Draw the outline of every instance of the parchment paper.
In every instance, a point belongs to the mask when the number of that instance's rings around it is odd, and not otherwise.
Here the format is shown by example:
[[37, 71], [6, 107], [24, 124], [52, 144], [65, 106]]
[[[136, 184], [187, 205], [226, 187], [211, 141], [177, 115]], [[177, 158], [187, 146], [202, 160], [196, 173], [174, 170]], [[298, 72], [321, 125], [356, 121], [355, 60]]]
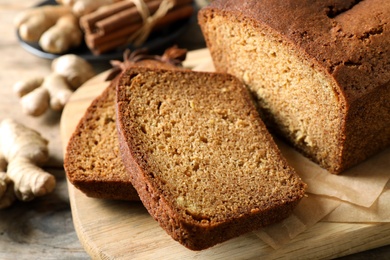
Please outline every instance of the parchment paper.
[[388, 182], [384, 190], [377, 200], [376, 200], [372, 206], [368, 208], [349, 203], [343, 203], [323, 219], [322, 221], [337, 222], [344, 222], [367, 223], [377, 223], [390, 222], [390, 182]]
[[390, 148], [384, 151], [340, 175], [333, 175], [320, 167], [289, 146], [279, 140], [275, 139], [282, 153], [291, 165], [308, 185], [307, 196], [303, 199], [290, 217], [279, 223], [275, 224], [254, 232], [260, 238], [266, 243], [274, 248], [278, 248], [315, 224], [320, 221], [326, 221], [348, 223], [367, 223], [390, 222]]
[[308, 184], [308, 188], [307, 192], [310, 193], [332, 197], [358, 205], [365, 207], [370, 207], [377, 199], [382, 192], [390, 177], [390, 148], [374, 156], [362, 163], [338, 175], [331, 174], [327, 171], [317, 165], [289, 146], [279, 140], [275, 139], [282, 153], [288, 161], [290, 165], [294, 168], [303, 180]]

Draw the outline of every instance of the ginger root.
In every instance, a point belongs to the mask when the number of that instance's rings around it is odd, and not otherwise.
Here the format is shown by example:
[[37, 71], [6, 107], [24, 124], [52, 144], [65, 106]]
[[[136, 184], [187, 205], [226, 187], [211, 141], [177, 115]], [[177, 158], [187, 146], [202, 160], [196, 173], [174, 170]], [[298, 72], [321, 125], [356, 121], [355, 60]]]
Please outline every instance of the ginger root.
[[9, 164], [7, 174], [13, 182], [15, 187], [14, 189], [16, 197], [20, 200], [25, 201], [29, 201], [37, 197], [45, 195], [53, 191], [56, 184], [54, 176], [46, 172], [39, 167], [33, 164], [31, 160], [23, 157], [12, 160]]
[[41, 136], [38, 132], [23, 125], [11, 119], [4, 119], [0, 124], [0, 166], [2, 167], [0, 173], [0, 208], [4, 208], [10, 206], [14, 200], [14, 197], [23, 201], [29, 201], [36, 197], [45, 195], [53, 191], [56, 185], [55, 177], [49, 173], [42, 170], [39, 166], [43, 165], [49, 158], [48, 149], [48, 141]]
[[72, 14], [68, 14], [59, 18], [56, 24], [45, 31], [42, 35], [39, 40], [39, 44], [42, 49], [47, 52], [56, 54], [60, 54], [80, 45], [83, 39], [83, 35], [78, 22], [78, 18]]
[[24, 41], [31, 42], [38, 42], [42, 34], [56, 23], [58, 19], [66, 14], [71, 14], [72, 10], [67, 6], [61, 6], [63, 5], [56, 6], [48, 5], [46, 6], [38, 7], [26, 10], [18, 14], [14, 19], [14, 23], [18, 30], [20, 36]]
[[19, 98], [24, 113], [33, 116], [39, 116], [46, 112], [50, 108], [55, 111], [61, 111], [71, 96], [74, 90], [81, 86], [84, 82], [93, 77], [95, 73], [92, 67], [87, 61], [80, 57], [73, 54], [67, 54], [53, 60], [52, 65], [52, 73], [44, 77], [40, 77], [19, 81], [14, 84], [13, 89]]
[[19, 97], [21, 97], [32, 91], [42, 84], [44, 80], [44, 78], [42, 77], [35, 77], [33, 78], [21, 81], [16, 82], [13, 87], [14, 92], [18, 94]]
[[27, 42], [33, 42], [38, 43], [42, 50], [50, 53], [59, 54], [64, 53], [73, 48], [80, 46], [83, 40], [83, 34], [79, 25], [79, 18], [74, 15], [70, 6], [60, 5], [55, 6], [53, 5], [47, 5], [26, 10], [18, 14], [14, 19], [14, 23], [18, 30], [21, 39]]
[[[35, 89], [23, 95], [23, 92], [16, 92], [21, 98], [20, 100], [24, 113], [34, 116], [39, 116], [46, 112], [49, 107], [56, 111], [60, 111], [62, 109], [73, 92], [63, 76], [59, 75], [55, 73], [51, 73], [45, 77], [41, 85], [35, 85]], [[23, 84], [17, 81], [17, 85], [21, 85]]]
[[0, 125], [0, 151], [2, 155], [8, 163], [13, 160], [17, 158], [26, 158], [30, 160], [38, 165], [42, 165], [44, 163], [48, 160], [48, 141], [42, 137], [40, 133], [21, 124], [12, 119], [3, 119]]

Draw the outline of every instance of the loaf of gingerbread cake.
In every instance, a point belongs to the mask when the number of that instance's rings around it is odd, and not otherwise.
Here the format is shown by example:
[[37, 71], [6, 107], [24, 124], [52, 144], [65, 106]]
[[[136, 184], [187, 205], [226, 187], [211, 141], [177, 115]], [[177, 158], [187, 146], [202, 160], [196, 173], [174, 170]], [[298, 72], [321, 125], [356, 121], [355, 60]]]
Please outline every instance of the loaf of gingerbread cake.
[[265, 122], [304, 154], [332, 173], [338, 174], [357, 164], [390, 145], [390, 1], [372, 0], [312, 0], [217, 0], [199, 12], [198, 19], [217, 71], [230, 73], [242, 80], [254, 95], [261, 109]]
[[117, 86], [117, 123], [121, 155], [132, 182], [147, 210], [171, 236], [185, 246], [193, 250], [205, 249], [234, 237], [286, 218], [304, 195], [305, 185], [282, 156], [260, 117], [245, 86], [233, 76], [226, 74], [136, 68], [126, 71], [121, 77]]

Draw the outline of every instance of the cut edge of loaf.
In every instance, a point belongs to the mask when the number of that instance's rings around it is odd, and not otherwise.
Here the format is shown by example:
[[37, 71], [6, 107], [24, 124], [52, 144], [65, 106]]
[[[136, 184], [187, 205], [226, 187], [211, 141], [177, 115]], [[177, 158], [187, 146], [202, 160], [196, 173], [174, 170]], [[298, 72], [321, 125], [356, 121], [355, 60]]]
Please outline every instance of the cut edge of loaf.
[[[123, 74], [117, 87], [117, 98], [118, 128], [121, 154], [125, 165], [131, 175], [132, 181], [146, 209], [171, 237], [193, 251], [205, 249], [258, 228], [280, 221], [289, 215], [303, 196], [306, 186], [287, 163], [261, 121], [246, 89], [238, 80], [227, 74], [192, 72], [170, 72], [163, 70], [136, 69]], [[166, 178], [162, 169], [163, 162], [157, 160], [150, 151], [151, 147], [143, 150], [142, 145], [136, 133], [149, 132], [154, 122], [149, 122], [145, 125], [138, 123], [142, 115], [138, 114], [137, 119], [133, 118], [129, 119], [128, 111], [133, 114], [141, 113], [146, 106], [139, 103], [133, 104], [134, 100], [128, 101], [126, 95], [131, 93], [135, 95], [154, 95], [146, 90], [139, 93], [131, 86], [140, 74], [143, 80], [151, 82], [135, 83], [147, 88], [151, 87], [153, 92], [165, 87], [171, 88], [173, 83], [177, 88], [190, 88], [185, 84], [194, 84], [196, 88], [193, 92], [204, 91], [211, 96], [201, 96], [203, 100], [216, 95], [214, 90], [197, 89], [206, 80], [211, 87], [223, 92], [224, 88], [215, 84], [227, 84], [226, 89], [233, 88], [238, 97], [232, 98], [231, 102], [238, 101], [243, 107], [233, 107], [245, 110], [249, 119], [254, 125], [254, 129], [260, 130], [261, 134], [254, 134], [267, 144], [267, 148], [261, 146], [277, 165], [270, 166], [271, 162], [265, 163], [259, 154], [259, 164], [264, 163], [271, 168], [268, 175], [264, 178], [265, 171], [254, 176], [266, 183], [271, 182], [268, 178], [272, 179], [272, 185], [260, 184], [254, 181], [235, 183], [230, 179], [230, 184], [226, 183], [219, 188], [226, 192], [217, 196], [205, 188], [204, 192], [212, 198], [200, 199], [201, 196], [192, 195], [191, 199], [185, 198], [187, 194], [203, 194], [196, 191], [196, 186], [180, 191], [177, 179]], [[188, 102], [189, 110], [195, 109], [205, 101], [199, 101], [195, 96], [193, 101], [186, 99], [188, 93], [181, 93], [182, 89], [178, 89], [176, 94], [171, 94], [177, 90], [172, 89], [172, 93], [164, 89], [162, 96], [169, 101], [178, 98], [178, 102], [183, 101]], [[243, 190], [246, 185], [253, 188], [247, 189], [265, 189], [273, 194], [278, 194], [281, 198], [274, 198], [269, 194], [264, 201], [260, 201], [258, 191], [252, 192], [254, 203]], [[199, 163], [183, 163], [195, 172], [201, 170], [203, 174], [213, 176], [213, 172], [209, 173], [201, 168], [208, 166], [201, 159]], [[163, 102], [151, 98], [147, 104], [151, 107], [156, 106], [156, 110], [174, 112]], [[226, 199], [228, 189], [235, 195], [241, 194], [249, 205], [233, 205], [232, 201], [237, 202], [237, 198]], [[197, 209], [203, 203], [209, 205], [212, 199], [225, 199], [227, 206], [218, 204], [208, 208]], [[214, 181], [222, 181], [218, 177], [213, 181], [206, 176], [207, 183], [199, 182], [198, 190], [208, 185], [215, 189]], [[207, 143], [215, 141], [205, 133], [204, 137], [199, 136], [201, 142]], [[248, 178], [253, 175], [235, 172], [241, 178]], [[172, 174], [178, 174], [179, 167], [171, 170]], [[181, 155], [181, 163], [189, 157]], [[188, 140], [179, 146], [185, 146], [192, 141]], [[194, 185], [189, 181], [182, 181], [188, 185]], [[197, 174], [193, 173], [193, 177], [202, 179]], [[238, 210], [228, 210], [229, 205]], [[181, 175], [184, 180], [192, 179]], [[286, 187], [288, 182], [294, 187]], [[189, 120], [184, 116], [181, 120]], [[224, 99], [225, 105], [230, 104]], [[175, 131], [173, 126], [169, 131]], [[277, 181], [277, 175], [282, 179]], [[206, 119], [200, 116], [199, 120]], [[174, 120], [178, 125], [184, 126]], [[245, 152], [247, 147], [242, 147]], [[175, 144], [168, 141], [167, 144]], [[180, 137], [174, 136], [175, 140]], [[186, 202], [195, 199], [190, 203]], [[240, 123], [246, 123], [236, 120]]]
[[[241, 7], [244, 3], [234, 3], [230, 1], [216, 1], [199, 12], [198, 19], [217, 71], [230, 73], [244, 81], [256, 98], [262, 110], [267, 125], [306, 156], [332, 173], [339, 174], [387, 147], [390, 143], [390, 131], [387, 126], [390, 122], [389, 110], [390, 84], [378, 85], [374, 88], [367, 87], [366, 95], [362, 95], [364, 87], [353, 92], [354, 83], [347, 80], [350, 75], [343, 77], [342, 68], [346, 75], [353, 66], [336, 66], [328, 68], [323, 64], [337, 61], [317, 60], [314, 56], [322, 57], [318, 50], [313, 57], [307, 49], [310, 42], [317, 39], [309, 32], [304, 33], [305, 28], [300, 28], [303, 33], [301, 38], [298, 34], [297, 21], [293, 25], [296, 34], [286, 36], [285, 32], [290, 33], [288, 25], [280, 29], [282, 23], [288, 23], [289, 18], [280, 17], [276, 10], [283, 7], [281, 3], [266, 2], [264, 10], [257, 13], [251, 9], [260, 8], [261, 3], [253, 1], [245, 1], [245, 5], [252, 5], [250, 9]], [[322, 86], [323, 90], [316, 91], [317, 86]], [[274, 3], [274, 10], [268, 11]], [[342, 49], [336, 55], [342, 55]], [[326, 16], [325, 10], [320, 15]], [[316, 6], [321, 4], [316, 3], [312, 5]]]

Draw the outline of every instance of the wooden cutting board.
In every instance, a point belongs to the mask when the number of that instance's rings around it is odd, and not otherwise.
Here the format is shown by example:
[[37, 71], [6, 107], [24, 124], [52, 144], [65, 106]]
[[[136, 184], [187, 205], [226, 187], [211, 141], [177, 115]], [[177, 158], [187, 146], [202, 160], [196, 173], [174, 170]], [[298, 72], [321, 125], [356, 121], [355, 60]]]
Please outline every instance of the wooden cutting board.
[[[273, 249], [252, 233], [233, 239], [207, 250], [196, 252], [187, 249], [168, 236], [151, 217], [140, 203], [95, 199], [87, 197], [68, 182], [69, 193], [74, 224], [78, 236], [85, 249], [93, 259], [243, 259], [328, 259], [363, 251], [389, 244], [390, 240], [390, 223], [378, 224], [334, 223], [319, 222], [303, 233], [299, 235], [288, 244], [279, 249]], [[63, 112], [61, 120], [61, 133], [64, 150], [75, 127], [92, 100], [104, 90], [109, 83], [103, 81], [108, 71], [90, 80], [75, 92]], [[188, 54], [186, 65], [190, 67], [210, 61], [208, 50], [198, 50]]]

